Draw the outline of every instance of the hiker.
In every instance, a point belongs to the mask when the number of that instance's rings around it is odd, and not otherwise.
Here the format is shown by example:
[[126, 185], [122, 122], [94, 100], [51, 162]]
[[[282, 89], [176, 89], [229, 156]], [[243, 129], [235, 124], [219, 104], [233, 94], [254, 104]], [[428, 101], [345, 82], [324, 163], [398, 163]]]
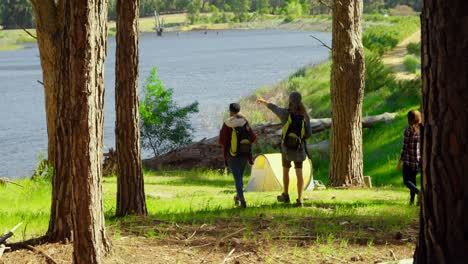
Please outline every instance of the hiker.
[[291, 166], [291, 162], [294, 162], [294, 165], [297, 177], [297, 183], [298, 197], [294, 206], [302, 207], [302, 194], [304, 186], [304, 183], [302, 171], [302, 165], [307, 156], [306, 142], [305, 140], [310, 137], [311, 133], [310, 124], [310, 119], [302, 102], [301, 94], [297, 92], [292, 92], [289, 97], [289, 103], [288, 108], [282, 108], [261, 98], [257, 98], [256, 102], [264, 105], [280, 118], [283, 129], [281, 146], [283, 173], [283, 193], [277, 197], [278, 202], [290, 203], [289, 190], [289, 173]]
[[405, 130], [404, 133], [404, 138], [403, 145], [400, 157], [398, 162], [397, 169], [399, 171], [401, 171], [401, 165], [403, 162], [403, 169], [402, 171], [404, 184], [409, 188], [410, 192], [410, 205], [414, 204], [414, 200], [416, 193], [418, 196], [417, 204], [419, 205], [420, 201], [419, 193], [420, 191], [416, 185], [416, 176], [419, 171], [421, 167], [421, 142], [422, 138], [421, 134], [423, 130], [421, 113], [416, 110], [412, 110], [408, 112], [407, 119], [408, 117], [408, 126]]
[[218, 143], [222, 146], [225, 164], [228, 166], [234, 177], [236, 189], [236, 194], [234, 198], [235, 205], [239, 206], [242, 208], [246, 208], [246, 203], [243, 191], [243, 175], [247, 162], [253, 165], [253, 160], [251, 151], [252, 143], [256, 142], [256, 137], [247, 120], [240, 112], [240, 105], [236, 103], [231, 103], [229, 106], [230, 117], [224, 122], [220, 132]]

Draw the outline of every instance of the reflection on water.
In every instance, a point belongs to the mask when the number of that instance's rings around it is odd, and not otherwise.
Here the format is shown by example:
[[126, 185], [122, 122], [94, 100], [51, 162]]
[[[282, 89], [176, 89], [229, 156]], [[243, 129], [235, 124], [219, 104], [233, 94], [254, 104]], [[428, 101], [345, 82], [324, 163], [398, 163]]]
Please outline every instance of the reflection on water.
[[[248, 95], [258, 87], [274, 84], [302, 66], [322, 61], [328, 57], [329, 51], [309, 37], [311, 32], [271, 30], [253, 30], [251, 31], [236, 31], [210, 32], [206, 35], [202, 32], [167, 33], [162, 37], [157, 37], [153, 34], [143, 34], [140, 38], [140, 88], [143, 84], [152, 67], [157, 66], [159, 70], [159, 75], [166, 86], [174, 89], [175, 100], [180, 104], [188, 104], [195, 100], [199, 101], [200, 112], [191, 119], [196, 130], [195, 139], [213, 136], [217, 133], [221, 123], [223, 112], [229, 102], [238, 100], [242, 97]], [[0, 53], [0, 176], [16, 177], [31, 175], [39, 153], [46, 153], [47, 142], [44, 103], [43, 88], [37, 81], [42, 80], [37, 45], [28, 45], [24, 50]], [[115, 121], [114, 98], [115, 39], [110, 37], [105, 74], [105, 116], [104, 141], [105, 149], [114, 146], [114, 125]], [[330, 42], [330, 33], [313, 33], [326, 42]]]

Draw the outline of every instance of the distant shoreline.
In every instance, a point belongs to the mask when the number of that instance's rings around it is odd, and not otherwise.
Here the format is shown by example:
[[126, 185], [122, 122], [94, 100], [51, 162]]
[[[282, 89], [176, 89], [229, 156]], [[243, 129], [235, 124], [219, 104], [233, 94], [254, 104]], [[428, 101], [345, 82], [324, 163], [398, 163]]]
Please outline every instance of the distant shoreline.
[[[170, 25], [164, 28], [164, 32], [177, 32], [200, 31], [241, 30], [268, 29], [300, 30], [315, 31], [331, 31], [331, 16], [312, 16], [295, 20], [291, 22], [284, 22], [284, 18], [277, 16], [273, 16], [248, 22], [234, 23], [203, 23], [190, 25], [186, 24], [186, 14], [179, 14], [175, 15], [165, 15], [166, 23]], [[12, 29], [10, 30], [0, 30], [0, 52], [19, 50], [24, 48], [24, 44], [29, 43], [36, 43], [36, 40], [28, 34], [22, 29]], [[155, 21], [153, 17], [147, 17], [139, 19], [139, 33], [155, 33]], [[108, 21], [108, 36], [116, 36], [116, 21]], [[35, 29], [27, 29], [31, 34], [36, 35]]]

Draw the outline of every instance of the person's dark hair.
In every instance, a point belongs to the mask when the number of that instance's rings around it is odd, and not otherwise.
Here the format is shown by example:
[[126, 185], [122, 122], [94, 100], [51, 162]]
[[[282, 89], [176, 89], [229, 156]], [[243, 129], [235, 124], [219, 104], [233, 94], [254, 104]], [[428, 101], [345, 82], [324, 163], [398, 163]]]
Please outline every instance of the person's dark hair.
[[410, 111], [409, 111], [407, 116], [408, 120], [409, 128], [410, 126], [410, 131], [414, 134], [419, 134], [420, 130], [420, 126], [422, 122], [422, 117], [420, 112], [416, 110], [412, 110]]
[[302, 115], [302, 116], [307, 117], [307, 113], [305, 107], [302, 102], [302, 97], [300, 93], [296, 92], [292, 92], [289, 97], [289, 101], [288, 110], [290, 113]]
[[231, 103], [229, 106], [229, 111], [232, 113], [236, 114], [240, 112], [240, 105], [237, 103]]

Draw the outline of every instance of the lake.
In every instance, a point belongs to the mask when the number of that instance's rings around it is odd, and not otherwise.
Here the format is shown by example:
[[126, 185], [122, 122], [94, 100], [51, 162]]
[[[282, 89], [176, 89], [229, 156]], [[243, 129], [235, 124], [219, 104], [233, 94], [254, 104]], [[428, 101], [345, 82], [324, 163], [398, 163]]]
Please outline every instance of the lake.
[[[300, 31], [270, 30], [235, 30], [231, 31], [204, 31], [173, 33], [165, 33], [162, 38], [150, 33], [140, 35], [140, 89], [152, 68], [157, 66], [159, 75], [166, 87], [174, 88], [174, 100], [182, 106], [198, 100], [200, 112], [192, 117], [192, 123], [196, 131], [195, 139], [214, 136], [218, 133], [224, 113], [228, 104], [250, 94], [258, 88], [277, 83], [302, 66], [318, 63], [329, 57], [329, 51], [308, 35], [312, 32]], [[31, 175], [35, 167], [40, 153], [47, 154], [47, 139], [43, 87], [37, 81], [42, 79], [37, 45], [31, 44], [22, 50], [0, 53], [0, 176], [13, 178]], [[105, 150], [114, 146], [114, 127], [115, 121], [114, 92], [115, 40], [112, 36], [109, 40], [105, 74], [105, 107], [104, 144]], [[331, 42], [331, 33], [316, 32], [312, 33], [327, 43]], [[144, 157], [148, 157], [150, 152], [144, 151]]]

